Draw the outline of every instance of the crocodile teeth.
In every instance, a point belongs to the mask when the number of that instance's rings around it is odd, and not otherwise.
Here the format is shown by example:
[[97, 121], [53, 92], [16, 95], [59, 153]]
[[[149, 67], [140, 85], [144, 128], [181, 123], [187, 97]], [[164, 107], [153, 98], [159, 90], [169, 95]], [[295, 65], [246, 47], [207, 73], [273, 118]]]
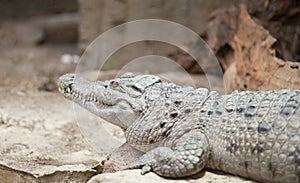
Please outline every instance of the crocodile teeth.
[[64, 89], [64, 92], [67, 93], [71, 93], [72, 91], [73, 90], [69, 87], [68, 87]]

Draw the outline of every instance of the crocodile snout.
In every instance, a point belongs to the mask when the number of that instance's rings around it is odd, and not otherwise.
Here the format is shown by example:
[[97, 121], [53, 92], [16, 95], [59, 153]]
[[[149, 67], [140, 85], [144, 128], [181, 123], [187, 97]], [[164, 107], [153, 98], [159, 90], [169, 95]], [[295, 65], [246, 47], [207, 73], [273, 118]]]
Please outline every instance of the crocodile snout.
[[59, 91], [64, 93], [68, 92], [69, 89], [71, 89], [72, 83], [73, 85], [75, 81], [77, 76], [75, 75], [77, 74], [69, 73], [67, 74], [66, 74], [60, 77], [59, 78], [57, 82], [58, 87]]

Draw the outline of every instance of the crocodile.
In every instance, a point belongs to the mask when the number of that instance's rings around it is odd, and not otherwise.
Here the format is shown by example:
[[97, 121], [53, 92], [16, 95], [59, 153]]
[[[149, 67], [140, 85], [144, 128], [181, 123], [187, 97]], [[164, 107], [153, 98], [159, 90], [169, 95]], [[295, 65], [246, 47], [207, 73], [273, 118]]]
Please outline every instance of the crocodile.
[[210, 91], [204, 88], [195, 88], [187, 86], [179, 86], [173, 83], [163, 82], [158, 76], [150, 75], [135, 75], [131, 73], [126, 73], [117, 78], [106, 81], [98, 81], [92, 82], [72, 73], [68, 73], [58, 78], [58, 87], [61, 94], [68, 99], [73, 101], [103, 119], [123, 129], [125, 133], [126, 143], [145, 153], [135, 161], [127, 165], [126, 169], [141, 169], [142, 175], [151, 171], [163, 177], [172, 178], [181, 178], [196, 174], [204, 169], [216, 170], [261, 182], [300, 182], [300, 90], [239, 91], [235, 91], [229, 94], [222, 95], [215, 91]]

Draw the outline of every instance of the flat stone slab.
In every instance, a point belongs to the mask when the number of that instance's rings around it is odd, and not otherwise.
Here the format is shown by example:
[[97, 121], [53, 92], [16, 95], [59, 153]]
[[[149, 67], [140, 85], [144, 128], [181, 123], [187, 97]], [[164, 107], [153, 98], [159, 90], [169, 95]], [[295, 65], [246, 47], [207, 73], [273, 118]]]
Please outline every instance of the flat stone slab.
[[0, 146], [0, 182], [58, 182], [85, 182], [94, 175], [101, 172], [101, 166], [98, 164], [106, 158], [107, 153], [100, 154], [95, 152], [87, 146], [83, 139], [76, 123], [75, 122], [71, 104], [61, 97], [58, 93], [42, 92], [24, 92], [11, 88], [0, 88]]
[[126, 183], [142, 183], [140, 182], [147, 183], [157, 182], [162, 183], [206, 183], [204, 182], [211, 183], [225, 183], [229, 182], [234, 183], [253, 183], [252, 181], [241, 179], [233, 176], [223, 175], [217, 175], [213, 173], [209, 172], [203, 172], [202, 176], [201, 178], [171, 179], [166, 179], [159, 176], [151, 172], [144, 175], [140, 175], [140, 170], [124, 170], [126, 171], [121, 171], [113, 173], [105, 173], [94, 176], [93, 178], [88, 181], [88, 183], [121, 183], [119, 182]]

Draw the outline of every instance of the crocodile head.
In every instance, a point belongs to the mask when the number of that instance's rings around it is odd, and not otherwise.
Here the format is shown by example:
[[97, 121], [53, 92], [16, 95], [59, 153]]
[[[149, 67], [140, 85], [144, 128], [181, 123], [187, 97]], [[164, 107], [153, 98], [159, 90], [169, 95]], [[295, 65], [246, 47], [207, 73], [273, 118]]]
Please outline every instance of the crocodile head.
[[161, 82], [159, 77], [150, 75], [135, 76], [131, 73], [126, 73], [118, 78], [112, 80], [101, 82], [102, 81], [91, 82], [75, 74], [69, 73], [60, 77], [57, 82], [60, 93], [62, 93], [64, 97], [73, 101], [100, 117], [124, 129], [125, 129], [137, 119], [140, 117], [143, 108], [145, 104], [144, 98], [142, 97], [148, 87], [152, 86], [156, 83]]

